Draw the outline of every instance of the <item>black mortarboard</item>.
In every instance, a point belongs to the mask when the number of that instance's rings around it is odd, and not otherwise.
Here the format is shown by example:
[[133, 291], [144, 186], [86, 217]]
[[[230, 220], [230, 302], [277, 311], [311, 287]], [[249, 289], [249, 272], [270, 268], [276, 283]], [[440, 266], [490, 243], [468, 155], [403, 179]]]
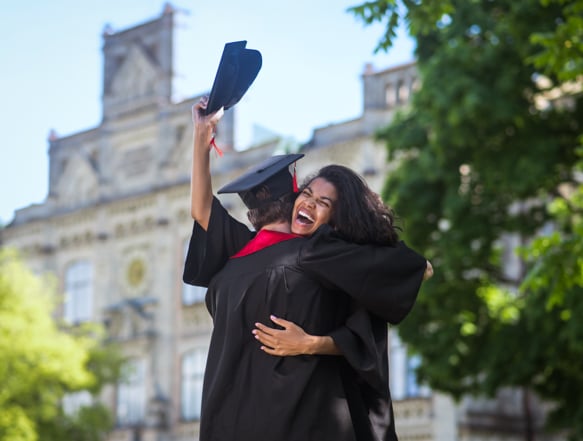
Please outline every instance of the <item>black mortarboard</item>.
[[298, 190], [295, 179], [295, 170], [293, 176], [289, 170], [289, 165], [295, 162], [304, 156], [303, 154], [286, 154], [273, 156], [253, 167], [236, 179], [221, 188], [217, 193], [238, 193], [245, 204], [249, 209], [258, 208], [266, 202], [274, 201], [284, 195]]
[[211, 91], [209, 97], [207, 107], [204, 113], [208, 115], [217, 111], [222, 107], [226, 110], [238, 103], [255, 79], [262, 65], [262, 57], [259, 51], [245, 48], [247, 41], [238, 41], [234, 42], [226, 43], [221, 58]]

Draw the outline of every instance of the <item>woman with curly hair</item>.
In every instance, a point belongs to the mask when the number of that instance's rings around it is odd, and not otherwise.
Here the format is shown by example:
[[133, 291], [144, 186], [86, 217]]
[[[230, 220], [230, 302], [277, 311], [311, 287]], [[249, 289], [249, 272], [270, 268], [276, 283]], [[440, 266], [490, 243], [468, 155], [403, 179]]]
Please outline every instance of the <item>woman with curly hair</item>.
[[[316, 177], [303, 187], [293, 206], [291, 227], [285, 206], [290, 206], [291, 176], [287, 170], [288, 158], [273, 158], [218, 192], [238, 192], [249, 209], [250, 219], [259, 231], [252, 231], [229, 215], [212, 193], [209, 162], [210, 142], [219, 113], [204, 116], [201, 111], [207, 104], [203, 101], [194, 108], [195, 137], [192, 182], [192, 214], [195, 221], [183, 276], [185, 282], [208, 287], [206, 303], [214, 322], [204, 380], [200, 435], [200, 441], [263, 440], [293, 441], [316, 439], [345, 441], [395, 439], [386, 410], [390, 403], [379, 391], [385, 390], [386, 353], [377, 324], [382, 323], [386, 342], [386, 322], [397, 323], [405, 317], [413, 305], [426, 269], [426, 260], [390, 235], [384, 242], [366, 245], [369, 232], [355, 238], [363, 245], [348, 242], [354, 232], [376, 221], [374, 237], [384, 237], [387, 225], [392, 226], [392, 217], [381, 210], [379, 216], [366, 216], [367, 204], [361, 193], [358, 204], [345, 203], [363, 182], [349, 182], [352, 178], [342, 169], [330, 169], [327, 178]], [[291, 332], [301, 330], [300, 354], [313, 354], [294, 357], [273, 357], [279, 349], [270, 339], [291, 341], [288, 333], [280, 337], [274, 331], [286, 331], [286, 325]], [[266, 219], [270, 204], [280, 205], [279, 215]], [[284, 329], [260, 328], [270, 318]], [[250, 178], [271, 169], [277, 163], [275, 172], [259, 180]], [[368, 309], [379, 315], [378, 323], [371, 321]], [[255, 339], [263, 342], [263, 351], [259, 350]], [[376, 424], [375, 417], [383, 417], [381, 425]]]
[[314, 194], [314, 187], [325, 188], [327, 184], [335, 189], [337, 203], [334, 206], [328, 223], [340, 236], [353, 243], [364, 244], [395, 245], [398, 241], [398, 234], [394, 214], [383, 202], [378, 194], [372, 191], [364, 179], [359, 175], [349, 168], [341, 165], [329, 165], [322, 168], [315, 174], [307, 179], [300, 189], [295, 205], [292, 232], [304, 235], [311, 235], [319, 225], [318, 223], [310, 223], [310, 219], [305, 216], [298, 215], [304, 206], [304, 200], [309, 200]]

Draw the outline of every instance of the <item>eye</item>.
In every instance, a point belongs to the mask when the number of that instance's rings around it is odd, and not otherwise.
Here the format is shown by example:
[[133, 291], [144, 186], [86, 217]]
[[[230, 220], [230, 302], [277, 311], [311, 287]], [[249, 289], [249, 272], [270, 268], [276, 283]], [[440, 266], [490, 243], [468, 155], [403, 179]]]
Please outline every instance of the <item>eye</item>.
[[317, 201], [318, 205], [319, 205], [325, 208], [330, 208], [330, 206], [329, 202], [325, 200], [320, 199]]

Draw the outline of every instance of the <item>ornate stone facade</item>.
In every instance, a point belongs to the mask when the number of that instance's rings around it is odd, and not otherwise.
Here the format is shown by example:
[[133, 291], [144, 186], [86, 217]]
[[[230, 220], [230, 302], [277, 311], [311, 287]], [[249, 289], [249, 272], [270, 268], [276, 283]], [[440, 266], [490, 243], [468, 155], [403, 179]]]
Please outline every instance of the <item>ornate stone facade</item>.
[[[181, 281], [185, 245], [193, 228], [189, 212], [191, 139], [191, 107], [199, 97], [176, 103], [171, 101], [173, 10], [167, 6], [159, 18], [117, 33], [107, 28], [103, 34], [104, 73], [102, 122], [95, 128], [63, 137], [51, 133], [49, 140], [50, 172], [48, 197], [43, 203], [17, 210], [13, 220], [3, 233], [4, 245], [20, 248], [34, 272], [52, 272], [59, 278], [61, 291], [71, 290], [60, 312], [71, 321], [93, 320], [105, 323], [112, 338], [120, 342], [127, 356], [134, 362], [133, 384], [108, 388], [100, 398], [117, 414], [118, 424], [109, 441], [194, 441], [198, 434], [196, 398], [200, 392], [201, 372], [212, 324], [203, 301], [204, 292], [191, 292]], [[373, 140], [373, 131], [390, 121], [396, 109], [406, 104], [418, 81], [414, 63], [380, 72], [367, 65], [362, 76], [364, 106], [362, 115], [354, 120], [315, 129], [311, 141], [300, 148], [307, 156], [298, 168], [300, 179], [329, 163], [345, 164], [365, 176], [372, 188], [379, 192], [392, 165], [387, 163], [386, 148]], [[413, 397], [404, 392], [396, 404], [397, 425], [403, 441], [500, 440], [521, 440], [521, 432], [512, 423], [504, 434], [498, 431], [498, 419], [483, 417], [501, 414], [498, 407], [466, 403], [456, 404], [443, 395], [427, 393]], [[218, 188], [255, 163], [279, 151], [281, 139], [234, 152], [234, 109], [227, 111], [219, 126], [217, 143], [226, 150], [224, 158], [212, 157], [213, 188]], [[245, 209], [236, 195], [222, 195], [222, 202], [240, 219], [245, 220]], [[519, 425], [520, 417], [514, 411], [505, 413]]]

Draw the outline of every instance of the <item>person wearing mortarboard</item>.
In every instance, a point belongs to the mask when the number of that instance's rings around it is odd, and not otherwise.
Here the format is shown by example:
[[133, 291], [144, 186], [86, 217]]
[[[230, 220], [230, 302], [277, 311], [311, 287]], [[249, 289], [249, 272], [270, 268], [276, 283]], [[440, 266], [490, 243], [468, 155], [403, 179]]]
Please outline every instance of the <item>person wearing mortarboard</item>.
[[[192, 184], [193, 199], [192, 214], [196, 220], [185, 266], [184, 282], [209, 286], [206, 302], [214, 324], [204, 382], [200, 440], [302, 440], [306, 439], [373, 440], [380, 436], [367, 417], [370, 406], [357, 381], [353, 371], [362, 368], [361, 376], [375, 383], [375, 342], [368, 336], [352, 336], [350, 326], [342, 327], [346, 320], [362, 320], [364, 316], [352, 313], [352, 300], [343, 290], [380, 314], [379, 302], [386, 307], [387, 300], [368, 295], [381, 292], [385, 283], [403, 283], [394, 289], [410, 291], [413, 302], [425, 269], [425, 259], [410, 250], [386, 249], [351, 245], [319, 230], [310, 241], [289, 233], [290, 188], [294, 181], [287, 168], [298, 156], [270, 158], [218, 192], [239, 192], [259, 230], [256, 234], [230, 216], [212, 194], [210, 182], [209, 152], [214, 128], [223, 110], [205, 115], [208, 104], [204, 100], [194, 107], [195, 139]], [[256, 349], [251, 332], [254, 323], [268, 320], [272, 314], [296, 323], [312, 335], [325, 336], [319, 340], [333, 345], [314, 350], [318, 353], [339, 350], [345, 357], [306, 356], [277, 358]], [[371, 349], [371, 360], [361, 360], [363, 353], [352, 353], [354, 341], [361, 338]], [[398, 281], [388, 276], [387, 261], [400, 262]], [[318, 199], [323, 203], [334, 203], [331, 196]], [[381, 439], [397, 439], [387, 431]]]

